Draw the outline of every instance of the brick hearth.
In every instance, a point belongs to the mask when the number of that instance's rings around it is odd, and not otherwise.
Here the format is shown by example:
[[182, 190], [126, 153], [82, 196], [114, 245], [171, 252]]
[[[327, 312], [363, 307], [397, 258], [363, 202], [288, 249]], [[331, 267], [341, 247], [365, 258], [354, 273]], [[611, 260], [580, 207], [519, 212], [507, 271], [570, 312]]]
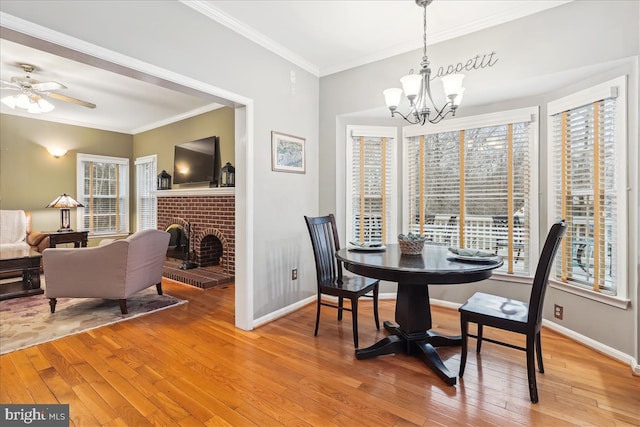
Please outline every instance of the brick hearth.
[[157, 223], [159, 229], [165, 230], [172, 224], [183, 224], [187, 221], [191, 226], [191, 250], [195, 252], [195, 259], [191, 260], [203, 267], [218, 263], [224, 272], [233, 278], [235, 274], [235, 193], [234, 188], [205, 188], [201, 189], [183, 189], [158, 191], [158, 212]]

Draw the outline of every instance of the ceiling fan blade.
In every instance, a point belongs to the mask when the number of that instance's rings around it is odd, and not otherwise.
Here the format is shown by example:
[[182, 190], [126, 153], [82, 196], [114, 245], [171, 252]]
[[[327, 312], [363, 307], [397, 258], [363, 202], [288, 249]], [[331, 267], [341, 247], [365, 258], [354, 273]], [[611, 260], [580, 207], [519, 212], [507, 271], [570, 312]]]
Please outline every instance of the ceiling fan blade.
[[16, 83], [3, 80], [0, 80], [0, 84], [1, 84], [0, 88], [5, 89], [17, 89], [17, 90], [21, 89], [20, 85]]
[[89, 108], [96, 108], [96, 105], [92, 103], [74, 98], [68, 96], [50, 92], [51, 93], [46, 93], [46, 95], [52, 98], [67, 102], [73, 103], [79, 105]]
[[48, 82], [40, 82], [32, 84], [31, 87], [36, 90], [45, 92], [62, 89], [66, 89], [67, 87], [62, 84], [58, 82], [52, 81]]

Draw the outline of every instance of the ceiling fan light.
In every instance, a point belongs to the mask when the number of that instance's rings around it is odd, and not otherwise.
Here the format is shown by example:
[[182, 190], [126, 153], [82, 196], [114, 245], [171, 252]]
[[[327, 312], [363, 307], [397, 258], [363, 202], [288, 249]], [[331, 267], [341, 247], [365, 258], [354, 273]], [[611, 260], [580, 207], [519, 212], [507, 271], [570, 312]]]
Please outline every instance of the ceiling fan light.
[[6, 96], [0, 100], [3, 104], [7, 105], [9, 108], [14, 109], [15, 109], [16, 105], [15, 97], [13, 96]]
[[29, 98], [26, 94], [23, 93], [16, 96], [15, 97], [15, 106], [19, 108], [25, 109], [29, 109], [31, 102]]
[[27, 109], [27, 112], [33, 114], [40, 114], [41, 112], [40, 106], [35, 102], [32, 102]]
[[51, 112], [56, 108], [53, 104], [42, 98], [40, 99], [39, 99], [37, 103], [40, 109], [40, 112], [45, 113]]

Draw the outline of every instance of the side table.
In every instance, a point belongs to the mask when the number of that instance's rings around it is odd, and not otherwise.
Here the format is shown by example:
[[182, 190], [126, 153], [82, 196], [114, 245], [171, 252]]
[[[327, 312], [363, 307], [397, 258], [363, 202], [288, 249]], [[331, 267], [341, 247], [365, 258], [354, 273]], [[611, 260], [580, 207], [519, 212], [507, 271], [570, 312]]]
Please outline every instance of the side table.
[[66, 243], [73, 243], [75, 248], [82, 247], [86, 247], [88, 243], [88, 231], [69, 231], [67, 232], [48, 232], [50, 240], [49, 247], [54, 248], [59, 244]]

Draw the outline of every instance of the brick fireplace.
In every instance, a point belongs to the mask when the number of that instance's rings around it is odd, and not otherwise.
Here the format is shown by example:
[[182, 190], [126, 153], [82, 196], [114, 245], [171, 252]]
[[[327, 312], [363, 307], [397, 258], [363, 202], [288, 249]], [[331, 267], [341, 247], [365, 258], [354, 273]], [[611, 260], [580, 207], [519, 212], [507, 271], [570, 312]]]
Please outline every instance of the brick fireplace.
[[157, 193], [158, 206], [157, 221], [158, 229], [166, 230], [171, 226], [176, 224], [186, 228], [187, 222], [190, 226], [190, 248], [193, 255], [191, 260], [200, 267], [219, 266], [226, 275], [233, 277], [235, 273], [235, 188], [196, 188], [192, 189], [160, 190]]

